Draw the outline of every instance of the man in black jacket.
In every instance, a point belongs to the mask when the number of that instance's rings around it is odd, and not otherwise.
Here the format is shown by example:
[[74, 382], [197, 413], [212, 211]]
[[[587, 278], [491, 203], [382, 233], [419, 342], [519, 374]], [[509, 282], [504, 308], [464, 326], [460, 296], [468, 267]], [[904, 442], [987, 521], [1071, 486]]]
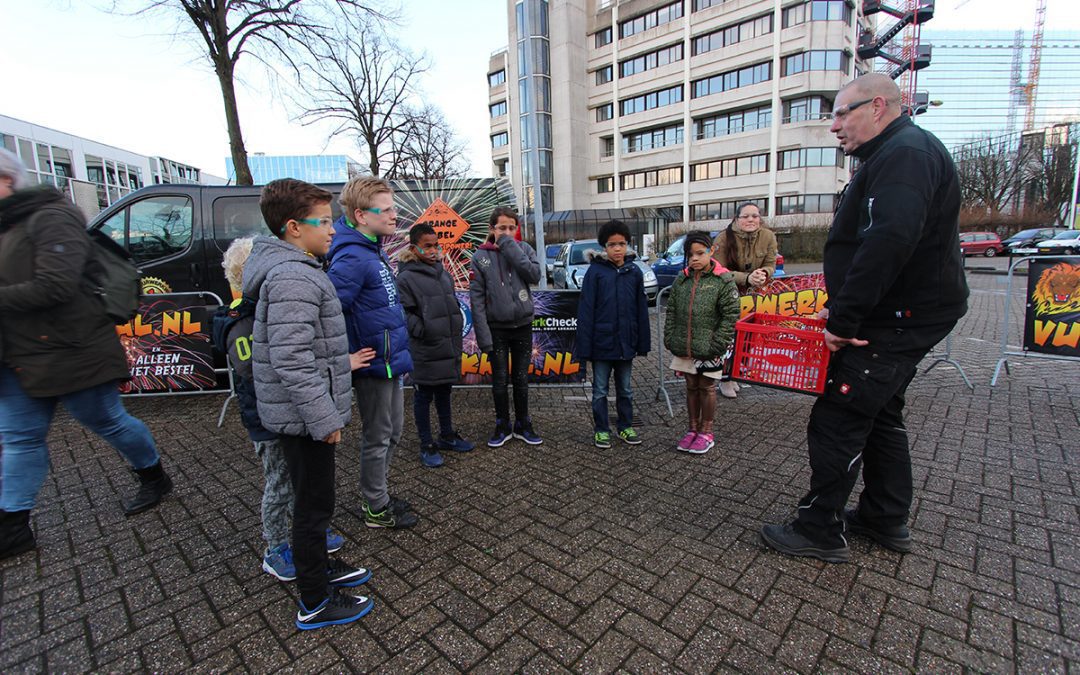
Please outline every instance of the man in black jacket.
[[[826, 391], [812, 409], [807, 432], [812, 477], [809, 491], [800, 503], [796, 519], [785, 525], [765, 525], [760, 533], [765, 544], [781, 552], [841, 563], [849, 558], [847, 531], [861, 534], [894, 551], [908, 552], [912, 545], [907, 523], [912, 497], [911, 463], [903, 416], [904, 396], [920, 361], [951, 330], [966, 311], [968, 292], [959, 244], [958, 221], [960, 190], [954, 163], [941, 142], [901, 113], [899, 88], [886, 75], [867, 74], [842, 87], [835, 100], [832, 128], [845, 154], [857, 157], [861, 164], [840, 198], [825, 247], [824, 272], [829, 299], [821, 318], [826, 318], [825, 343], [832, 354]], [[856, 509], [843, 511], [861, 466], [865, 486]]]

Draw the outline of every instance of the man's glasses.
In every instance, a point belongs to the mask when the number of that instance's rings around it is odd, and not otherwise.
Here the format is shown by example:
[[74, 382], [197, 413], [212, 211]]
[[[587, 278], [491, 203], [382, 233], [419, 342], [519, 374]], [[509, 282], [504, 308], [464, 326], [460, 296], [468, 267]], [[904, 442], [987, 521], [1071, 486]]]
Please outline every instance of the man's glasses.
[[390, 206], [392, 207], [382, 208], [372, 207], [364, 209], [365, 211], [370, 212], [374, 214], [379, 215], [383, 213], [392, 214], [396, 215], [398, 211], [397, 211], [396, 207]]
[[319, 227], [328, 227], [333, 225], [333, 219], [329, 217], [319, 219], [311, 218], [297, 219], [297, 222]]
[[832, 114], [832, 119], [837, 120], [842, 118], [851, 112], [860, 107], [873, 101], [875, 97], [866, 99], [852, 103], [835, 110]]

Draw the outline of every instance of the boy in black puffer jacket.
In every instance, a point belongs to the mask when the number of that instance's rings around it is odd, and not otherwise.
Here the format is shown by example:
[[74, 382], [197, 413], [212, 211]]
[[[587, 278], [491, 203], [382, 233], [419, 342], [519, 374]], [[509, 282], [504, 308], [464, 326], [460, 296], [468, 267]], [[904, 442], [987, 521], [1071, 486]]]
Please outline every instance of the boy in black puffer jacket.
[[[414, 369], [411, 375], [414, 386], [414, 415], [421, 444], [421, 462], [431, 468], [442, 466], [443, 460], [439, 450], [467, 452], [476, 447], [455, 432], [452, 425], [451, 393], [453, 384], [459, 381], [461, 363], [463, 318], [454, 291], [453, 282], [443, 265], [437, 234], [430, 224], [422, 223], [412, 227], [409, 234], [410, 246], [400, 254], [397, 281], [402, 306], [405, 312]], [[430, 418], [430, 405], [434, 399], [439, 419], [440, 435], [437, 444], [433, 441]]]

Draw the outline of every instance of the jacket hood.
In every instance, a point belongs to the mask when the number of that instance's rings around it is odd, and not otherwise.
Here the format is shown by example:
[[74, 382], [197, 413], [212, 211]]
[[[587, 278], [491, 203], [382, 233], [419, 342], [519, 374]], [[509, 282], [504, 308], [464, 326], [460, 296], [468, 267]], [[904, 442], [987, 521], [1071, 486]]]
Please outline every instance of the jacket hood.
[[[711, 260], [713, 266], [705, 271], [716, 276], [720, 276], [730, 272], [730, 270], [722, 265], [719, 261], [712, 259]], [[687, 265], [683, 270], [682, 274], [688, 278], [690, 275], [690, 269]]]
[[267, 276], [274, 267], [287, 262], [298, 262], [309, 265], [317, 269], [321, 269], [321, 265], [317, 258], [306, 253], [292, 245], [274, 237], [262, 235], [256, 238], [253, 244], [251, 253], [244, 267], [243, 278], [243, 295], [253, 298], [258, 298], [260, 289]]
[[483, 250], [492, 251], [496, 251], [496, 252], [500, 250], [498, 246], [493, 242], [484, 241], [486, 242], [479, 246], [479, 249]]
[[865, 160], [871, 155], [890, 137], [896, 133], [902, 128], [913, 125], [911, 118], [906, 115], [902, 115], [894, 120], [881, 131], [878, 135], [856, 148], [851, 154], [861, 160]]
[[410, 244], [396, 255], [399, 265], [406, 263], [410, 263], [414, 262], [425, 266], [434, 268], [442, 265], [443, 256], [441, 254], [437, 259], [436, 264], [432, 265], [425, 261], [416, 250], [413, 245]]
[[0, 228], [6, 228], [7, 224], [16, 222], [23, 219], [43, 207], [52, 204], [65, 205], [70, 203], [63, 194], [51, 186], [35, 186], [15, 192], [0, 202]]
[[[588, 263], [605, 263], [612, 264], [608, 255], [605, 249], [589, 249], [584, 254], [585, 261]], [[629, 251], [625, 255], [624, 264], [633, 263], [637, 257], [636, 253]]]

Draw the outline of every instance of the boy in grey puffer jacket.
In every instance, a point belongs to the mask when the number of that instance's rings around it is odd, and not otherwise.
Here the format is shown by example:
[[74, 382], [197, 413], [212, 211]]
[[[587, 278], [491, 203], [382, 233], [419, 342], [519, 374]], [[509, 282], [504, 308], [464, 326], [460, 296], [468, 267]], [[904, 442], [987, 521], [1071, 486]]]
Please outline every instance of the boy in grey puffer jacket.
[[[528, 410], [527, 379], [532, 353], [532, 325], [534, 310], [530, 285], [540, 281], [540, 268], [534, 250], [524, 241], [514, 241], [519, 225], [517, 215], [511, 208], [499, 207], [494, 209], [489, 220], [490, 231], [488, 241], [475, 252], [471, 261], [470, 297], [478, 348], [487, 355], [492, 367], [493, 398], [496, 411], [496, 430], [488, 442], [489, 447], [500, 447], [512, 437], [520, 439], [531, 445], [541, 445], [542, 439], [534, 432]], [[512, 382], [516, 421], [511, 429], [509, 414], [508, 379]]]
[[344, 318], [335, 290], [316, 257], [327, 254], [332, 238], [331, 193], [302, 181], [283, 179], [265, 185], [259, 202], [265, 222], [277, 238], [258, 237], [243, 272], [243, 295], [257, 299], [253, 337], [253, 372], [258, 411], [263, 427], [279, 435], [295, 493], [292, 546], [301, 606], [295, 624], [302, 630], [355, 621], [369, 612], [373, 603], [369, 598], [338, 594], [337, 587], [359, 585], [371, 577], [365, 568], [352, 568], [328, 557], [325, 537], [335, 505], [335, 448], [351, 415], [350, 361]]

